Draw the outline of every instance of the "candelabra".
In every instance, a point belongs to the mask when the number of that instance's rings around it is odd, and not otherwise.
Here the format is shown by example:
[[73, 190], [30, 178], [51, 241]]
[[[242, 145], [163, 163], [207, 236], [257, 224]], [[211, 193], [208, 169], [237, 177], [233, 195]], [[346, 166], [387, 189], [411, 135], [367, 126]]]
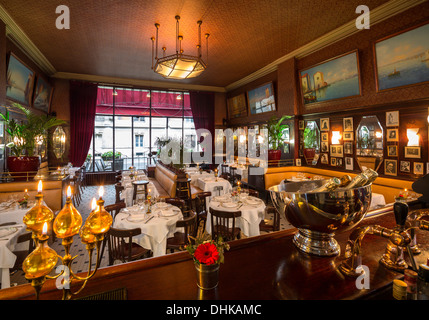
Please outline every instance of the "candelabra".
[[[67, 197], [65, 205], [55, 218], [51, 209], [47, 207], [43, 200], [42, 187], [42, 183], [40, 180], [36, 197], [36, 203], [24, 216], [23, 221], [26, 225], [28, 230], [32, 232], [32, 237], [35, 243], [35, 250], [27, 256], [23, 264], [23, 269], [26, 279], [30, 280], [36, 292], [36, 299], [39, 299], [40, 293], [44, 284], [47, 279], [55, 279], [64, 274], [64, 279], [62, 285], [63, 293], [62, 300], [70, 300], [73, 295], [77, 294], [83, 290], [88, 280], [92, 278], [99, 268], [101, 258], [100, 253], [100, 249], [105, 235], [109, 230], [112, 224], [113, 220], [111, 216], [104, 208], [103, 191], [103, 187], [100, 187], [99, 194], [99, 201], [93, 200], [92, 207], [92, 211], [82, 227], [82, 217], [71, 201], [71, 190], [70, 185], [67, 190]], [[76, 275], [71, 268], [72, 263], [76, 256], [72, 257], [70, 253], [70, 249], [73, 242], [73, 237], [78, 233], [88, 252], [89, 258], [89, 263], [87, 275], [83, 277]], [[62, 258], [53, 249], [48, 246], [48, 225], [52, 225], [57, 238], [62, 239], [62, 245], [65, 249], [65, 254]], [[61, 273], [55, 276], [49, 275], [58, 262], [58, 257], [61, 261], [63, 266]], [[74, 294], [71, 290], [71, 284], [73, 280], [84, 281], [81, 286]], [[95, 247], [96, 251], [96, 266], [92, 271], [92, 258]]]

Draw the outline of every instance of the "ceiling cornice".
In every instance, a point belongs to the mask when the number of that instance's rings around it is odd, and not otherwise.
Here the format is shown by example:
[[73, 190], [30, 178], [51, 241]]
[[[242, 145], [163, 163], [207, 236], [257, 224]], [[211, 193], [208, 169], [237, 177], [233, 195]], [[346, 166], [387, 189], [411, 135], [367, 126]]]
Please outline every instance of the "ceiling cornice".
[[201, 85], [185, 84], [181, 83], [176, 84], [171, 82], [156, 81], [152, 81], [136, 79], [101, 76], [84, 74], [57, 72], [51, 77], [61, 79], [76, 80], [100, 83], [112, 85], [125, 86], [134, 86], [150, 88], [168, 89], [183, 90], [204, 91], [217, 92], [226, 92], [224, 87], [207, 86]]
[[[291, 52], [253, 73], [225, 87], [227, 92], [228, 92], [244, 85], [260, 78], [265, 75], [278, 69], [278, 65], [292, 58], [302, 58], [312, 53], [359, 32], [360, 30], [356, 28], [355, 19], [307, 44]], [[370, 11], [370, 24], [374, 25], [402, 12], [427, 1], [428, 0], [392, 0]]]

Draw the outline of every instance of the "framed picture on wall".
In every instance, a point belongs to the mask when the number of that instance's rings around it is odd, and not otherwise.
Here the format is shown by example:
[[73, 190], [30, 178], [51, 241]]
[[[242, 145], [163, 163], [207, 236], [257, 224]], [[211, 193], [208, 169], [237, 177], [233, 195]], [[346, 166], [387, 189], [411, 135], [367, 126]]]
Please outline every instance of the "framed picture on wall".
[[387, 127], [394, 126], [399, 126], [399, 111], [392, 111], [390, 112], [386, 112], [386, 125]]
[[374, 54], [377, 92], [422, 83], [429, 82], [429, 74], [428, 70], [429, 64], [429, 21], [417, 26], [389, 36], [379, 40], [374, 43]]
[[35, 73], [11, 52], [9, 58], [7, 67], [6, 88], [6, 98], [14, 102], [16, 102], [26, 106], [30, 106], [32, 101], [33, 90], [35, 75]]
[[329, 140], [329, 133], [327, 132], [321, 132], [321, 141], [324, 142], [328, 142]]
[[353, 154], [353, 143], [351, 142], [344, 142], [344, 154]]
[[409, 173], [411, 172], [410, 167], [410, 161], [401, 161], [400, 164], [400, 171], [405, 173]]
[[299, 120], [299, 130], [304, 130], [305, 129], [305, 125], [304, 120]]
[[390, 157], [398, 157], [398, 146], [394, 145], [388, 145], [387, 148], [387, 155]]
[[322, 153], [321, 158], [321, 163], [324, 164], [329, 164], [328, 155], [327, 153]]
[[227, 99], [228, 112], [228, 116], [230, 120], [231, 119], [239, 117], [243, 117], [247, 116], [247, 109], [246, 98], [244, 93], [235, 96]]
[[388, 175], [396, 176], [397, 174], [397, 160], [386, 159], [384, 163], [385, 164], [384, 171], [385, 174]]
[[343, 140], [346, 141], [352, 141], [354, 140], [354, 136], [353, 132], [343, 132]]
[[419, 175], [425, 174], [424, 173], [424, 163], [422, 162], [414, 162], [414, 168], [413, 173]]
[[249, 91], [247, 91], [247, 99], [249, 104], [250, 114], [252, 115], [257, 114], [274, 111], [276, 110], [275, 98], [274, 91], [274, 87], [272, 82], [263, 85]]
[[343, 149], [343, 145], [330, 145], [330, 153], [331, 157], [343, 157], [344, 154]]
[[320, 121], [320, 130], [323, 131], [328, 131], [330, 130], [329, 123], [329, 118], [321, 118]]
[[303, 99], [303, 104], [306, 106], [316, 103], [326, 101], [361, 95], [358, 55], [357, 50], [333, 58], [311, 67], [300, 71], [299, 73], [301, 92]]
[[386, 141], [392, 142], [396, 142], [400, 140], [399, 139], [398, 129], [388, 129], [386, 130], [387, 138], [386, 136]]
[[353, 117], [347, 117], [349, 118], [344, 118], [343, 121], [343, 131], [353, 131]]
[[45, 113], [49, 113], [51, 101], [53, 93], [53, 88], [46, 80], [39, 76], [38, 75], [36, 82], [33, 99], [33, 107], [40, 110], [44, 111]]
[[404, 157], [407, 158], [416, 158], [420, 159], [421, 157], [421, 148], [417, 146], [406, 146], [405, 149], [405, 153]]
[[345, 160], [345, 169], [348, 170], [353, 170], [353, 158], [351, 157], [346, 157]]

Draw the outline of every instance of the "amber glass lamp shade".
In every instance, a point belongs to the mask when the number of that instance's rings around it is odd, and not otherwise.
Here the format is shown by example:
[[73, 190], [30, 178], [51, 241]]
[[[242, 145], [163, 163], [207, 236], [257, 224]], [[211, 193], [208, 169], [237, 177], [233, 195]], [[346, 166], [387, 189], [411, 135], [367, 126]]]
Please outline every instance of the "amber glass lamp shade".
[[106, 233], [110, 228], [113, 222], [113, 218], [104, 208], [104, 200], [101, 199], [97, 201], [97, 206], [90, 214], [85, 223], [85, 227], [88, 228], [88, 232], [94, 235], [100, 235]]
[[54, 214], [52, 210], [48, 207], [46, 205], [43, 200], [43, 196], [40, 192], [36, 197], [37, 202], [26, 214], [23, 219], [24, 224], [27, 226], [27, 230], [31, 231], [38, 236], [42, 235], [43, 230], [43, 226], [45, 222], [49, 224], [49, 222], [53, 220]]
[[96, 242], [96, 238], [90, 231], [90, 230], [86, 224], [85, 224], [80, 231], [80, 234], [81, 242], [85, 244], [92, 244]]
[[62, 239], [72, 237], [80, 232], [78, 231], [82, 225], [82, 218], [80, 214], [74, 206], [72, 202], [70, 197], [68, 197], [64, 206], [62, 210], [60, 211], [55, 219], [53, 226], [53, 229], [57, 237]]
[[47, 245], [47, 241], [40, 241], [37, 246], [35, 250], [27, 256], [23, 263], [22, 268], [25, 273], [25, 279], [31, 280], [43, 277], [50, 273], [57, 263], [58, 257], [56, 252]]

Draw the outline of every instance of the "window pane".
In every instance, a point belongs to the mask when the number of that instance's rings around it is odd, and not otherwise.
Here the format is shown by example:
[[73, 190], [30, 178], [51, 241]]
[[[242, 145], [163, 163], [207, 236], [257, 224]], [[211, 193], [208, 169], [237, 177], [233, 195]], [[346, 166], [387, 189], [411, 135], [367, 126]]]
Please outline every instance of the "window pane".
[[115, 116], [115, 159], [114, 170], [127, 170], [132, 164], [132, 117], [126, 116]]
[[[97, 115], [95, 119], [94, 139], [95, 151], [94, 158], [95, 162], [94, 164], [93, 171], [112, 171], [112, 161], [108, 159], [108, 155], [106, 152], [110, 151], [113, 152], [113, 116], [101, 115]], [[92, 151], [92, 145], [90, 150]]]

